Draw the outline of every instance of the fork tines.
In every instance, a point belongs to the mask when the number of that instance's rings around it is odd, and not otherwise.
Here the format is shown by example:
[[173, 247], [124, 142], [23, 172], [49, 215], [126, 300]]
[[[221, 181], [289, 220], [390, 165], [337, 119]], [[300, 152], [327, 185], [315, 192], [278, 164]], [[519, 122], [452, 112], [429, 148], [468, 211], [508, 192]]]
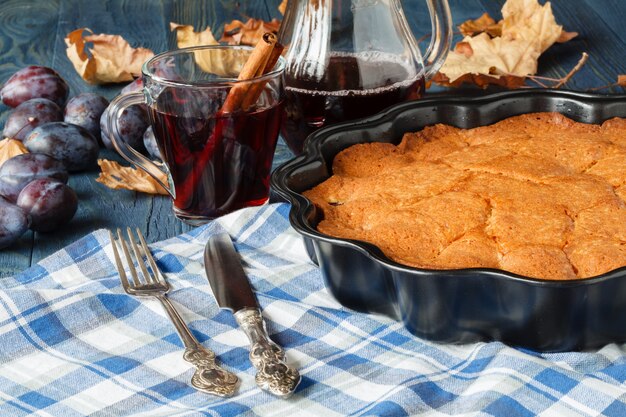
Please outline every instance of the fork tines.
[[[133, 287], [137, 287], [148, 284], [163, 285], [164, 282], [142, 234], [137, 227], [136, 234], [139, 241], [139, 245], [137, 242], [130, 227], [127, 227], [127, 235], [135, 258], [134, 262], [129, 246], [120, 229], [116, 229], [117, 237], [117, 241], [110, 230], [109, 233], [112, 244], [113, 252], [116, 264], [120, 277], [123, 286], [126, 291]], [[121, 247], [132, 278], [132, 283], [128, 280], [122, 260], [117, 247], [118, 243]], [[139, 276], [135, 264], [139, 267], [143, 276], [143, 283]], [[145, 267], [147, 261], [149, 268]]]

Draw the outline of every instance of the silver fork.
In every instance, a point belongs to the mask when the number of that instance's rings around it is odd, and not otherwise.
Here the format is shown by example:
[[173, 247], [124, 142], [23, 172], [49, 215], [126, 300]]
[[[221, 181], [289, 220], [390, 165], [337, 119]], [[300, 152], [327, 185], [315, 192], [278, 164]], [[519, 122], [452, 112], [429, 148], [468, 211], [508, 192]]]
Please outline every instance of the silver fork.
[[[133, 296], [149, 296], [157, 298], [161, 303], [174, 325], [185, 347], [183, 358], [195, 366], [196, 370], [191, 380], [192, 385], [198, 390], [223, 397], [233, 396], [238, 384], [238, 379], [236, 375], [216, 365], [214, 352], [202, 346], [193, 335], [171, 302], [166, 296], [170, 287], [159, 270], [139, 229], [135, 230], [140, 242], [140, 247], [137, 243], [130, 228], [127, 228], [128, 239], [133, 250], [135, 258], [143, 277], [143, 282], [139, 277], [127, 244], [120, 229], [117, 229], [117, 242], [111, 230], [109, 232], [116, 264], [122, 285], [126, 293]], [[125, 256], [132, 279], [128, 279], [117, 247], [119, 243]], [[145, 265], [147, 260], [149, 268]]]

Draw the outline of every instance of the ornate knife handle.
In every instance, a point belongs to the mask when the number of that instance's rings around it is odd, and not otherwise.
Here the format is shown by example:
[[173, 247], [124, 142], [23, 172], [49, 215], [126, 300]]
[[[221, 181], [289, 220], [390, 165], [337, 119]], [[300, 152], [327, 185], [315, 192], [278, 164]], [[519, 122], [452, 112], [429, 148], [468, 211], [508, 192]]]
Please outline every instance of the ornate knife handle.
[[285, 398], [291, 395], [295, 390], [301, 379], [299, 372], [294, 368], [286, 364], [285, 359], [284, 350], [269, 339], [261, 313], [258, 309], [251, 308], [247, 308], [238, 311], [234, 314], [238, 323], [247, 336], [251, 344], [249, 357], [257, 372], [255, 379], [258, 386], [262, 389], [266, 390], [279, 397]]

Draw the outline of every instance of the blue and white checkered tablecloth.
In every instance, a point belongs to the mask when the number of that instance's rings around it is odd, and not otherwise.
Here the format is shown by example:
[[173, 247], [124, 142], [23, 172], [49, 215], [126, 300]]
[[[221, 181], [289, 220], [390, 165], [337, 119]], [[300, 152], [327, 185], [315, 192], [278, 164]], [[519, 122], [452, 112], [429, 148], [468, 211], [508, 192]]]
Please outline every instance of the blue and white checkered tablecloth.
[[[188, 384], [193, 370], [182, 358], [183, 349], [175, 330], [157, 300], [132, 298], [123, 292], [115, 270], [108, 234], [102, 230], [94, 232], [19, 275], [0, 280], [0, 416], [274, 416], [450, 416], [626, 416], [626, 349], [620, 345], [608, 345], [595, 352], [546, 354], [517, 350], [496, 342], [465, 345], [444, 345], [421, 340], [408, 333], [401, 324], [383, 317], [356, 313], [341, 306], [326, 292], [320, 273], [307, 257], [300, 237], [288, 224], [288, 204], [278, 204], [243, 210], [179, 236], [150, 246], [173, 289], [170, 296], [198, 339], [217, 353], [219, 363], [236, 373], [242, 381], [236, 396], [224, 399], [197, 392]], [[272, 338], [286, 349], [288, 361], [298, 367], [303, 378], [296, 394], [285, 401], [258, 389], [254, 382], [255, 371], [248, 359], [247, 340], [229, 312], [218, 309], [205, 276], [202, 259], [204, 245], [210, 235], [225, 229], [233, 238], [262, 307]]]

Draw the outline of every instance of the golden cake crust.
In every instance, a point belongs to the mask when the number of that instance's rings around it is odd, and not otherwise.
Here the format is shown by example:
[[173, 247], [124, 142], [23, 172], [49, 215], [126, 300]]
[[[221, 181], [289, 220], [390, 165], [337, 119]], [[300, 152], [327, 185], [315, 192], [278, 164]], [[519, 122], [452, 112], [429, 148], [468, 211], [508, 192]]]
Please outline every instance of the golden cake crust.
[[482, 267], [497, 268], [530, 277], [546, 279], [571, 279], [592, 277], [626, 265], [626, 120], [613, 118], [600, 125], [578, 123], [558, 113], [534, 113], [509, 118], [489, 126], [467, 129], [438, 124], [404, 136], [400, 144], [370, 143], [355, 145], [339, 153], [333, 163], [333, 176], [303, 194], [323, 212], [318, 231], [337, 237], [366, 241], [378, 246], [388, 257], [400, 263], [418, 268], [441, 269]]

